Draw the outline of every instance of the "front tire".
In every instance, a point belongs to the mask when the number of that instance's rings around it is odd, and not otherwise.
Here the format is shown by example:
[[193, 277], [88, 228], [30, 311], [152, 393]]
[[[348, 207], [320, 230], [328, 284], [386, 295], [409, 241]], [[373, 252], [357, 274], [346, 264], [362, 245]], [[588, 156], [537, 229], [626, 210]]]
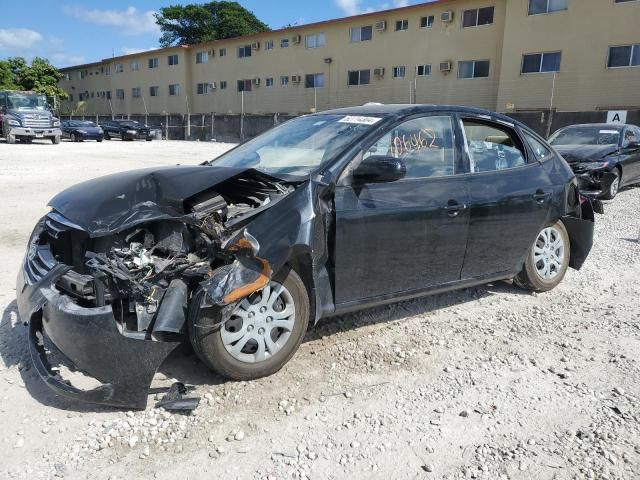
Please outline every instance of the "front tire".
[[53, 136], [55, 137], [51, 137], [51, 139], [52, 143], [56, 145], [60, 143], [60, 136]]
[[610, 172], [615, 175], [615, 179], [612, 181], [608, 191], [601, 196], [605, 200], [613, 200], [617, 195], [619, 191], [620, 187], [620, 181], [621, 179], [620, 170], [617, 168]]
[[104, 139], [107, 140], [111, 140], [111, 136], [108, 134], [110, 133], [104, 132]]
[[514, 283], [522, 288], [536, 292], [546, 292], [555, 288], [563, 279], [568, 269], [570, 258], [570, 241], [568, 233], [564, 225], [560, 220], [553, 224], [542, 229], [529, 251], [522, 270], [514, 279]]
[[220, 307], [207, 305], [205, 292], [200, 290], [195, 294], [189, 314], [189, 337], [196, 353], [206, 366], [227, 378], [242, 381], [252, 380], [276, 373], [288, 362], [298, 349], [307, 330], [310, 314], [310, 307], [308, 294], [303, 282], [295, 270], [287, 270], [275, 276], [264, 289], [251, 295], [237, 304], [228, 320], [219, 326], [222, 311]]

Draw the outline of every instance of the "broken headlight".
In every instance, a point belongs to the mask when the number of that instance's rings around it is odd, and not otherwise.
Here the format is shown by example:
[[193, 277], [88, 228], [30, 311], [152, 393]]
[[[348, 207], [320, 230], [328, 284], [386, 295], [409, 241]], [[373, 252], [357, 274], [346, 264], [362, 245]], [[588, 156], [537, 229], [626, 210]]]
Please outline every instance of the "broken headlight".
[[607, 161], [603, 161], [605, 162], [599, 161], [601, 162], [587, 162], [581, 165], [586, 169], [591, 170], [596, 170], [608, 167], [609, 166], [609, 162]]

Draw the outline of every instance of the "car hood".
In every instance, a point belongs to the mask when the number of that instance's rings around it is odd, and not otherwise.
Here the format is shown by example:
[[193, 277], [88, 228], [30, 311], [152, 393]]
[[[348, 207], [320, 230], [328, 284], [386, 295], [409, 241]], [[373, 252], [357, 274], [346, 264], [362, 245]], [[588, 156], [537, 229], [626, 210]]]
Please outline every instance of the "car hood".
[[8, 109], [6, 113], [9, 115], [19, 118], [21, 120], [34, 118], [39, 119], [49, 119], [53, 116], [48, 110], [30, 109], [23, 108], [19, 109]]
[[102, 236], [119, 232], [142, 222], [166, 219], [181, 219], [189, 213], [184, 211], [184, 201], [248, 170], [242, 169], [202, 166], [181, 166], [143, 169], [119, 173], [90, 180], [73, 186], [63, 191], [50, 200], [49, 205], [66, 219], [69, 223], [86, 231], [93, 236]]
[[554, 149], [569, 163], [598, 161], [609, 155], [617, 152], [619, 148], [615, 145], [562, 145], [560, 146], [554, 146]]
[[65, 129], [76, 131], [82, 130], [88, 133], [101, 133], [102, 131], [101, 127], [85, 127], [81, 126], [75, 127], [65, 127]]

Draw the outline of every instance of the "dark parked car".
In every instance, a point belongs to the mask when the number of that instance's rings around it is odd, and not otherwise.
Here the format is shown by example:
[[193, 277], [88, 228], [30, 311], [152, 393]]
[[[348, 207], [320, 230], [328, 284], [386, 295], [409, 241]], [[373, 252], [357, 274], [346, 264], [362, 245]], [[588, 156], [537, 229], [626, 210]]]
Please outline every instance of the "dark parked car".
[[78, 142], [86, 140], [95, 140], [99, 142], [103, 141], [104, 136], [102, 128], [98, 126], [93, 122], [89, 121], [73, 120], [67, 120], [62, 122], [62, 135], [64, 138], [68, 138], [75, 142]]
[[136, 121], [130, 120], [112, 120], [101, 123], [104, 131], [104, 138], [109, 141], [113, 138], [119, 138], [122, 140], [135, 140], [137, 139], [149, 141], [153, 139], [152, 133], [148, 127]]
[[569, 126], [558, 131], [550, 137], [549, 142], [567, 161], [577, 176], [581, 190], [592, 195], [609, 200], [614, 198], [622, 187], [640, 182], [640, 128], [633, 125], [607, 124], [586, 124]]
[[[440, 106], [369, 106], [324, 112], [294, 119], [201, 166], [182, 166], [130, 171], [92, 180], [67, 189], [49, 201], [52, 210], [35, 226], [16, 285], [20, 317], [30, 324], [30, 346], [37, 370], [59, 394], [104, 404], [144, 409], [152, 376], [168, 354], [186, 340], [208, 367], [229, 378], [247, 380], [275, 373], [296, 353], [308, 327], [322, 318], [400, 300], [509, 279], [527, 290], [545, 292], [560, 284], [569, 266], [579, 270], [591, 249], [594, 224], [592, 204], [579, 195], [576, 179], [566, 162], [536, 133], [507, 117], [476, 109]], [[51, 374], [40, 338], [42, 332], [78, 367], [104, 384], [92, 391], [80, 391]]]

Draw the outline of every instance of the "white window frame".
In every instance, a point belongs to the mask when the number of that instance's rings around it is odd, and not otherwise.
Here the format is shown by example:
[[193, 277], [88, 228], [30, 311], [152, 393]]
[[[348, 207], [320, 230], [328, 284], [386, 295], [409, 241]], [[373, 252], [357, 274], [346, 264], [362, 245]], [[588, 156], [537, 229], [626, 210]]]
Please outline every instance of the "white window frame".
[[280, 48], [289, 48], [290, 44], [290, 42], [289, 38], [282, 38], [280, 41]]
[[[305, 88], [312, 89], [312, 88], [316, 89], [325, 88], [326, 86], [326, 77], [324, 73], [315, 73], [311, 74], [305, 74]], [[307, 82], [306, 81], [308, 76], [313, 76], [313, 86], [307, 86]], [[318, 79], [322, 77], [322, 85], [318, 85]]]
[[[371, 75], [372, 77], [371, 69], [368, 69], [364, 68], [366, 69], [350, 70], [348, 71], [347, 78], [347, 86], [350, 87], [358, 87], [371, 85]], [[363, 71], [368, 71], [369, 73], [369, 82], [365, 83], [362, 83], [361, 79], [361, 75]], [[349, 83], [350, 78], [349, 78], [352, 73], [357, 73], [358, 75], [358, 83], [354, 84]]]
[[265, 87], [268, 88], [273, 88], [274, 86], [274, 78], [272, 77], [269, 77], [265, 78]]
[[[406, 66], [396, 66], [392, 67], [392, 78], [398, 79], [407, 77], [406, 76]], [[402, 73], [402, 75], [399, 74]]]
[[267, 40], [265, 43], [265, 50], [269, 51], [274, 49], [274, 41], [272, 40]]
[[220, 81], [220, 90], [226, 90], [228, 85], [227, 82], [228, 81]]
[[159, 65], [159, 61], [158, 57], [151, 57], [153, 58], [149, 58], [147, 63], [149, 69], [153, 69], [158, 68]]
[[116, 89], [116, 99], [120, 100], [124, 100], [125, 98], [125, 93], [124, 89]]
[[[350, 43], [360, 43], [373, 40], [373, 26], [371, 25], [366, 25], [358, 27], [353, 27], [349, 29], [349, 33]], [[366, 40], [362, 40], [362, 30], [364, 29], [371, 29], [371, 38]], [[353, 36], [353, 32], [355, 31], [358, 30], [359, 32], [358, 39], [354, 40]]]
[[289, 76], [280, 76], [280, 85], [283, 86], [288, 86], [289, 84]]
[[[152, 97], [157, 97], [160, 95], [160, 91], [159, 86], [150, 86], [149, 89], [149, 96]], [[155, 91], [155, 95], [154, 93]]]
[[141, 98], [142, 94], [141, 92], [142, 92], [140, 87], [132, 87], [132, 93], [131, 91], [132, 98]]
[[177, 54], [172, 54], [167, 56], [168, 66], [172, 66], [172, 67], [180, 65], [179, 64], [179, 55]]
[[114, 69], [116, 73], [123, 73], [124, 71], [124, 64], [122, 63], [116, 63], [115, 65], [115, 69]]
[[237, 57], [240, 58], [247, 58], [251, 57], [253, 52], [251, 43], [247, 45], [239, 46], [237, 49]]
[[[416, 70], [415, 70], [417, 78], [418, 77], [424, 77], [431, 76], [432, 71], [432, 67], [431, 64], [418, 64], [420, 65], [416, 65]], [[421, 66], [424, 70], [422, 71], [428, 71], [428, 73], [419, 74], [418, 71]]]
[[[407, 19], [402, 19], [400, 20], [396, 20], [395, 23], [395, 31], [398, 32], [407, 31], [409, 28], [409, 20]], [[399, 24], [401, 28], [397, 28]]]
[[[433, 15], [427, 15], [420, 17], [420, 28], [422, 29], [426, 29], [433, 28], [433, 26], [435, 22], [435, 16]], [[422, 20], [426, 18], [428, 23], [424, 26], [422, 24]]]
[[[560, 54], [560, 59], [562, 62], [562, 51], [549, 51], [547, 52], [537, 52], [527, 53], [523, 54], [520, 72], [521, 75], [550, 74], [557, 73], [561, 72], [560, 71], [560, 67], [558, 70], [542, 71], [542, 66], [544, 62], [544, 55]], [[540, 55], [540, 62], [538, 66], [538, 71], [534, 72], [523, 72], [524, 67], [525, 57], [533, 55]]]
[[[636, 49], [640, 49], [640, 43], [636, 44], [611, 45], [608, 47], [607, 60], [607, 69], [615, 69], [636, 68], [640, 68], [640, 64], [638, 65], [633, 65], [632, 61]], [[609, 66], [610, 61], [611, 57], [611, 48], [620, 48], [622, 47], [631, 47], [631, 50], [629, 58], [629, 64], [625, 66]]]
[[549, 9], [550, 1], [552, 0], [546, 0], [547, 6], [545, 12], [535, 13], [531, 13], [531, 8], [530, 8], [532, 0], [528, 0], [527, 3], [527, 15], [530, 16], [544, 15], [556, 13], [566, 11], [568, 11], [569, 7], [569, 0], [566, 0], [567, 4], [566, 8], [559, 10], [551, 10]]
[[[495, 6], [491, 5], [487, 5], [489, 6], [481, 7], [471, 8], [464, 10], [461, 16], [461, 28], [465, 29], [467, 28], [471, 28], [486, 27], [495, 24]], [[480, 10], [487, 8], [493, 8], [493, 17], [491, 23], [484, 24], [480, 25], [479, 22], [479, 16]], [[468, 26], [464, 26], [464, 14], [469, 11], [475, 11], [476, 13], [475, 24]]]
[[135, 60], [131, 62], [131, 70], [134, 71], [139, 71], [140, 69], [140, 62], [137, 60]]
[[318, 33], [314, 34], [310, 34], [305, 36], [305, 48], [310, 49], [315, 49], [324, 47], [326, 44], [326, 38], [324, 33]]
[[227, 53], [227, 49], [225, 48], [220, 48], [219, 51], [219, 57], [226, 57]]
[[209, 59], [209, 55], [208, 51], [200, 51], [196, 53], [196, 64], [204, 64], [208, 63]]
[[[180, 96], [180, 84], [169, 84], [168, 88], [169, 92], [169, 96]], [[173, 89], [173, 94], [172, 92]]]

